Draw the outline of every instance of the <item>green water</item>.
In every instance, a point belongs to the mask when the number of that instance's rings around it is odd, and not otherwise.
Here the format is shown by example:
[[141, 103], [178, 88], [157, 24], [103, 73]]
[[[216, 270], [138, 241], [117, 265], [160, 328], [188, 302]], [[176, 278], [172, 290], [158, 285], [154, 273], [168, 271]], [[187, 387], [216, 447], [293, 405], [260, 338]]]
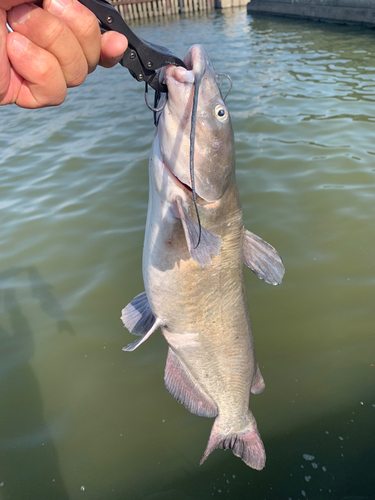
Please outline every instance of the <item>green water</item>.
[[134, 339], [121, 325], [120, 310], [142, 289], [141, 260], [148, 191], [148, 157], [153, 135], [152, 116], [143, 103], [143, 90], [122, 67], [94, 72], [82, 87], [70, 91], [67, 101], [60, 108], [28, 111], [12, 107], [0, 108], [0, 500], [204, 500], [214, 497], [232, 500], [374, 499], [375, 409], [375, 62], [375, 32], [367, 29], [245, 15], [241, 10], [200, 17], [152, 23], [134, 28], [142, 38], [168, 46], [181, 57], [194, 42], [204, 44], [218, 72], [230, 74], [235, 85], [228, 99], [236, 136], [237, 174], [246, 227], [274, 245], [282, 256], [287, 270], [283, 285], [276, 288], [259, 281], [249, 270], [244, 270], [257, 353], [266, 384], [265, 393], [252, 398], [252, 406], [267, 452], [267, 466], [261, 473], [250, 469], [229, 452], [216, 451], [202, 467], [198, 466], [213, 420], [196, 417], [179, 405], [162, 386], [167, 344], [158, 333], [132, 354], [120, 349]]

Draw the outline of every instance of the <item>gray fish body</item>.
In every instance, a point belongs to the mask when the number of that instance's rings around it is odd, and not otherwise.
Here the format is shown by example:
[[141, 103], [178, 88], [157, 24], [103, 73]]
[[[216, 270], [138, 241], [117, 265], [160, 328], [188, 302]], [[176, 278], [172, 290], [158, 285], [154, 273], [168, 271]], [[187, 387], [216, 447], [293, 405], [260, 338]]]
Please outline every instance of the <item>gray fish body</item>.
[[[151, 161], [150, 176], [150, 197], [143, 258], [143, 273], [146, 293], [155, 316], [163, 320], [162, 332], [170, 346], [183, 361], [194, 377], [226, 414], [226, 406], [231, 406], [231, 396], [238, 387], [241, 397], [236, 393], [235, 399], [241, 399], [240, 414], [247, 407], [254, 363], [253, 344], [243, 281], [242, 241], [243, 227], [241, 210], [236, 185], [226, 192], [223, 200], [213, 208], [199, 208], [203, 227], [222, 236], [222, 244], [219, 254], [212, 258], [212, 265], [202, 267], [191, 258], [186, 243], [186, 238], [180, 220], [175, 217], [172, 206], [155, 187], [154, 170], [155, 158]], [[194, 211], [189, 195], [185, 195], [192, 215]], [[237, 377], [241, 371], [244, 376]]]
[[[229, 448], [250, 466], [260, 470], [265, 464], [265, 453], [255, 420], [249, 408], [250, 391], [257, 394], [265, 388], [256, 359], [243, 277], [244, 262], [266, 281], [279, 281], [284, 269], [276, 251], [261, 239], [244, 230], [241, 206], [235, 180], [234, 140], [229, 114], [221, 117], [223, 104], [212, 66], [202, 48], [194, 46], [186, 58], [193, 74], [199, 72], [203, 79], [198, 101], [196, 182], [202, 231], [201, 243], [196, 247], [198, 232], [187, 170], [187, 149], [189, 122], [185, 117], [191, 112], [192, 88], [192, 76], [175, 68], [167, 69], [165, 77], [170, 93], [168, 105], [164, 111], [154, 140], [149, 164], [150, 190], [143, 258], [143, 272], [145, 293], [135, 298], [123, 311], [122, 319], [131, 332], [142, 337], [124, 350], [133, 350], [159, 326], [169, 346], [165, 375], [165, 384], [170, 393], [188, 409], [198, 415], [216, 418], [202, 463], [215, 448]], [[260, 264], [252, 256], [260, 257]], [[180, 115], [175, 111], [182, 108]]]

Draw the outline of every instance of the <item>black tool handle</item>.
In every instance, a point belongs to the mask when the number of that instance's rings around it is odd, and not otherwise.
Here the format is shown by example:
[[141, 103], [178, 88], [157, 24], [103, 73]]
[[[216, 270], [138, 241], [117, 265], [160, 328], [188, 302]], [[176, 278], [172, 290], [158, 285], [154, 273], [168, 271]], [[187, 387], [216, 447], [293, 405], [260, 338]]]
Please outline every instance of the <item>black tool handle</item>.
[[79, 0], [83, 5], [93, 12], [101, 23], [103, 32], [112, 30], [124, 34], [128, 40], [129, 44], [133, 45], [138, 43], [140, 39], [137, 37], [125, 22], [120, 14], [110, 3], [105, 0]]
[[172, 64], [185, 67], [183, 61], [177, 57], [168, 49], [164, 47], [150, 43], [138, 37], [129, 27], [125, 22], [119, 12], [105, 0], [78, 0], [85, 6], [93, 12], [101, 23], [101, 28], [102, 32], [113, 30], [125, 35], [128, 41], [128, 48], [120, 62], [124, 67], [128, 68], [133, 77], [139, 81], [146, 81], [153, 89], [163, 92], [167, 91], [166, 85], [159, 83], [158, 74], [154, 71], [168, 65]]

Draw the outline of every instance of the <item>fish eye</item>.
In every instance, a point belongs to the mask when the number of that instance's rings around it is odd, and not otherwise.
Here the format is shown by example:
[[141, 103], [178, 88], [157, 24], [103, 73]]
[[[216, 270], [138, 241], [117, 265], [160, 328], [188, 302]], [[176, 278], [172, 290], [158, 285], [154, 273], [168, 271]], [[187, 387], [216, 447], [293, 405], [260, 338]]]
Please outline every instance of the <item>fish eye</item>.
[[221, 122], [225, 122], [228, 118], [228, 112], [226, 108], [223, 105], [219, 104], [215, 106], [215, 110], [214, 110], [216, 118]]

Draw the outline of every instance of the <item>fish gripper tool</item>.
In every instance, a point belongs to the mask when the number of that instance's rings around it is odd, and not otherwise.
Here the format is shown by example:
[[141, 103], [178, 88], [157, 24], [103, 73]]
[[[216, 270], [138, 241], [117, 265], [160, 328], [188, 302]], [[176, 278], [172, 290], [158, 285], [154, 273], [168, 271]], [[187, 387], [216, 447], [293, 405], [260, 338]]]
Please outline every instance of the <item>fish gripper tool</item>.
[[171, 64], [179, 66], [186, 67], [183, 61], [172, 53], [169, 49], [149, 42], [138, 37], [129, 27], [124, 20], [119, 12], [109, 3], [105, 0], [79, 0], [82, 4], [94, 13], [99, 21], [102, 34], [108, 31], [116, 31], [124, 35], [128, 41], [128, 48], [124, 53], [122, 58], [120, 64], [128, 69], [131, 75], [139, 82], [144, 82], [158, 92], [167, 93], [167, 86], [159, 81], [159, 73], [156, 71], [163, 67]]

